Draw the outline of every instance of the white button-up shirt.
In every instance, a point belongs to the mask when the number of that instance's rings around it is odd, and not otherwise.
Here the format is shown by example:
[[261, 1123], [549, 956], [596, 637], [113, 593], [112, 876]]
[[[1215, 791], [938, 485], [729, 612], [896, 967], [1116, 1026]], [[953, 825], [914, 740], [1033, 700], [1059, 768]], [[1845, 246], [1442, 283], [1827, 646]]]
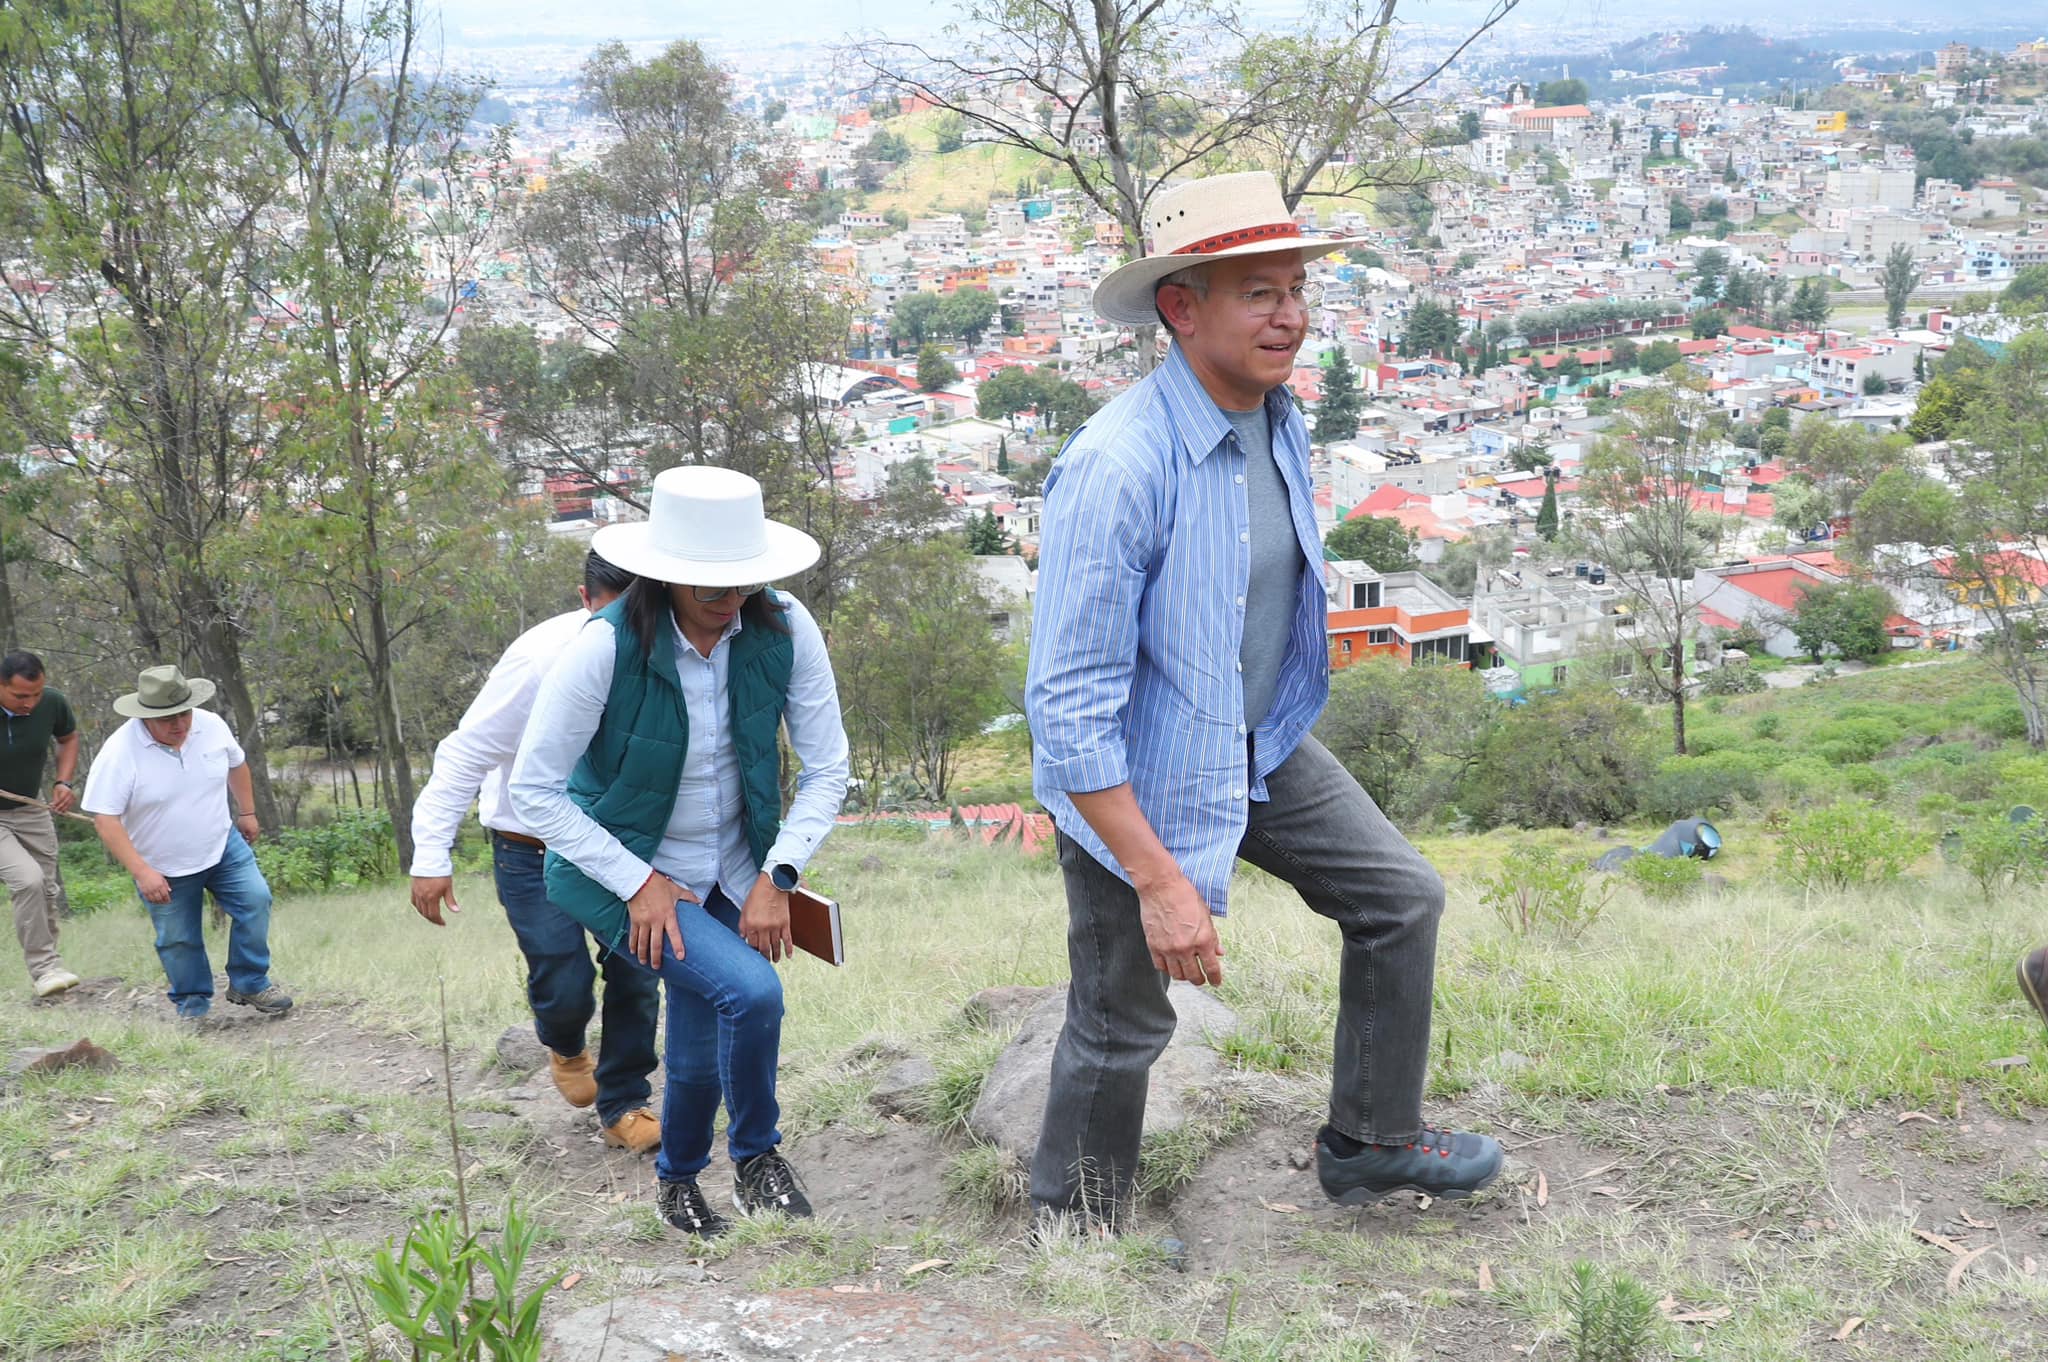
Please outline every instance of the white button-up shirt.
[[227, 773], [247, 760], [226, 721], [204, 709], [193, 711], [192, 724], [184, 743], [176, 750], [153, 741], [142, 719], [130, 719], [110, 736], [94, 759], [81, 804], [87, 813], [117, 816], [131, 843], [151, 868], [167, 878], [209, 871], [221, 861], [231, 830]]
[[[669, 631], [689, 722], [688, 744], [675, 804], [651, 867], [568, 798], [567, 781], [600, 726], [616, 663], [616, 635], [609, 621], [594, 618], [584, 627], [542, 684], [512, 768], [509, 791], [514, 810], [529, 832], [622, 900], [631, 899], [655, 868], [704, 900], [715, 886], [734, 904], [743, 904], [762, 868], [753, 861], [742, 818], [741, 771], [732, 739], [727, 685], [731, 638], [742, 628], [737, 614], [707, 657], [688, 642], [670, 618]], [[795, 650], [783, 721], [801, 769], [796, 796], [770, 852], [769, 864], [789, 863], [801, 870], [830, 830], [843, 802], [849, 775], [848, 748], [835, 683], [821, 632], [803, 604], [778, 592]]]
[[580, 609], [549, 618], [520, 635], [500, 658], [457, 726], [436, 748], [431, 777], [415, 802], [412, 827], [414, 846], [412, 876], [439, 877], [453, 874], [451, 851], [472, 801], [478, 804], [480, 823], [488, 829], [532, 836], [511, 807], [508, 789], [512, 762], [547, 670], [571, 646], [590, 614]]

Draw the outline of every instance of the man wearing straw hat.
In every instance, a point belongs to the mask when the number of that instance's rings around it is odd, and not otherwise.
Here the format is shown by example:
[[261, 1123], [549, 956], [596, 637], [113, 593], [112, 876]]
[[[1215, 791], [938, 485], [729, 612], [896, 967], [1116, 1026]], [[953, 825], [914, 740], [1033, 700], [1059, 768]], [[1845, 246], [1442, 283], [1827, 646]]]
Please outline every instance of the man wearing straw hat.
[[[7, 732], [0, 751], [0, 828], [0, 879], [10, 891], [17, 934], [37, 998], [51, 997], [79, 985], [79, 976], [65, 967], [57, 949], [58, 840], [53, 815], [67, 813], [75, 802], [72, 785], [81, 743], [73, 711], [63, 695], [47, 686], [44, 664], [34, 652], [13, 651], [0, 658], [0, 711]], [[54, 750], [56, 776], [47, 805], [40, 800], [43, 776]]]
[[83, 801], [108, 852], [131, 874], [156, 927], [156, 947], [180, 1021], [200, 1025], [210, 1012], [215, 986], [202, 931], [202, 902], [209, 891], [229, 921], [227, 1001], [266, 1014], [284, 1014], [294, 1001], [269, 979], [270, 954], [267, 937], [272, 897], [250, 848], [260, 835], [246, 757], [224, 719], [198, 707], [213, 697], [215, 685], [202, 678], [187, 679], [174, 664], [142, 670], [136, 691], [114, 700], [115, 711], [130, 720], [111, 735], [92, 764]]
[[1497, 1178], [1503, 1157], [1494, 1139], [1424, 1124], [1422, 1105], [1443, 882], [1310, 731], [1329, 695], [1329, 665], [1307, 432], [1285, 389], [1321, 290], [1306, 279], [1305, 263], [1356, 241], [1303, 238], [1271, 175], [1252, 172], [1198, 180], [1158, 193], [1145, 214], [1151, 253], [1110, 273], [1095, 290], [1095, 310], [1117, 324], [1163, 323], [1173, 342], [1159, 368], [1091, 418], [1058, 458], [1048, 479], [1028, 684], [1036, 794], [1055, 819], [1069, 908], [1070, 993], [1030, 1185], [1042, 1223], [1116, 1227], [1133, 1194], [1150, 1067], [1176, 1029], [1168, 982], [1220, 983], [1225, 959], [1217, 928], [1239, 857], [1281, 878], [1342, 932], [1330, 1113], [1316, 1140], [1319, 1182], [1332, 1200], [1358, 1205], [1406, 1188], [1443, 1198], [1465, 1196]]

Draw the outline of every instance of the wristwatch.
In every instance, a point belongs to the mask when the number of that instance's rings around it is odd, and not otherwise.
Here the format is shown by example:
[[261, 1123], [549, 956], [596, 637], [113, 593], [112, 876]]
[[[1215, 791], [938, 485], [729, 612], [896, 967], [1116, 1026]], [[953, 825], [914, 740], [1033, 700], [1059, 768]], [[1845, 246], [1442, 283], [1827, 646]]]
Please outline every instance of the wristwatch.
[[799, 872], [796, 867], [786, 862], [773, 865], [769, 871], [769, 876], [774, 887], [781, 892], [791, 892], [797, 887], [799, 880]]

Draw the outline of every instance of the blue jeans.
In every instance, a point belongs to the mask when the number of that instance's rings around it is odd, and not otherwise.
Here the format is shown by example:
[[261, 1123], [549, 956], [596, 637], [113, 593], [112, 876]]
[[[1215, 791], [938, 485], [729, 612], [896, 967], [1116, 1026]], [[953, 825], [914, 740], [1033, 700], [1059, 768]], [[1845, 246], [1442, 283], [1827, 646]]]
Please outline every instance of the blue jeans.
[[158, 905], [144, 900], [156, 928], [156, 949], [169, 981], [169, 997], [182, 1017], [207, 1015], [214, 995], [213, 975], [203, 936], [202, 909], [208, 891], [230, 921], [227, 968], [230, 987], [241, 994], [258, 994], [268, 987], [270, 958], [267, 937], [273, 897], [247, 842], [239, 833], [230, 832], [220, 861], [208, 870], [168, 878], [170, 902]]
[[[567, 1058], [581, 1055], [585, 1048], [587, 1026], [598, 1009], [595, 987], [599, 969], [593, 965], [586, 929], [549, 901], [545, 890], [543, 849], [491, 834], [495, 887], [527, 965], [527, 990], [537, 1039], [548, 1049]], [[605, 1125], [649, 1104], [660, 996], [658, 980], [622, 955], [609, 954], [603, 960], [602, 1036], [595, 1068], [597, 1114]]]
[[[780, 1144], [776, 1083], [783, 999], [777, 968], [738, 935], [739, 910], [720, 891], [713, 891], [703, 906], [681, 901], [677, 907], [685, 954], [679, 960], [665, 941], [659, 977], [667, 991], [666, 1080], [656, 1172], [662, 1182], [694, 1178], [710, 1161], [716, 1114], [722, 1097], [728, 1111], [727, 1150], [735, 1166]], [[654, 977], [636, 958], [634, 966]]]

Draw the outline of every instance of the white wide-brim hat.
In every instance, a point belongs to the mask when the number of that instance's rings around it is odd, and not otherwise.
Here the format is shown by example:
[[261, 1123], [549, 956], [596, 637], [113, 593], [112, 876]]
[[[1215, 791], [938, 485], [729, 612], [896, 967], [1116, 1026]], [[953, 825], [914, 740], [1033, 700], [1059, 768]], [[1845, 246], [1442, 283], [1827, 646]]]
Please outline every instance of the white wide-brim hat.
[[1160, 279], [1181, 269], [1212, 260], [1296, 250], [1305, 262], [1350, 247], [1370, 244], [1367, 238], [1305, 238], [1295, 221], [1273, 176], [1267, 172], [1247, 172], [1204, 178], [1180, 184], [1156, 193], [1142, 215], [1151, 253], [1117, 268], [1099, 283], [1092, 298], [1096, 313], [1111, 322], [1136, 325], [1157, 321], [1153, 294]]
[[592, 537], [592, 549], [603, 559], [633, 574], [667, 583], [709, 587], [755, 585], [799, 574], [818, 562], [822, 550], [809, 534], [765, 517], [760, 485], [755, 479], [731, 469], [699, 465], [666, 469], [655, 477], [648, 521], [602, 527]]

